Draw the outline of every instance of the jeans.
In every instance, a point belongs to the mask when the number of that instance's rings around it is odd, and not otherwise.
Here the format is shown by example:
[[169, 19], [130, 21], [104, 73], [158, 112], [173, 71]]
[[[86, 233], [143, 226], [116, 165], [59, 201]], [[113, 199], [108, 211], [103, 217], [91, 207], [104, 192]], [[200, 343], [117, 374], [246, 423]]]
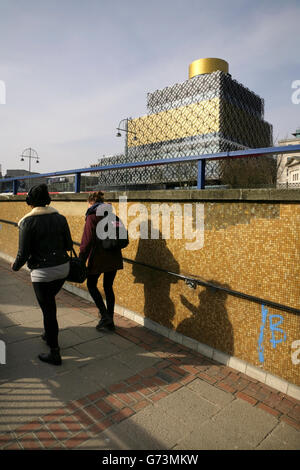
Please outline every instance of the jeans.
[[48, 345], [53, 349], [58, 347], [58, 331], [59, 331], [56, 314], [57, 312], [55, 297], [64, 284], [65, 279], [60, 279], [49, 282], [32, 282], [37, 300], [43, 313], [44, 327]]
[[115, 301], [115, 297], [113, 289], [113, 284], [117, 271], [118, 270], [113, 270], [115, 271], [104, 272], [103, 285], [106, 301], [106, 307], [105, 305], [102, 296], [97, 287], [98, 280], [101, 274], [89, 274], [87, 277], [87, 284], [88, 290], [96, 305], [99, 310], [101, 317], [105, 319], [113, 320]]

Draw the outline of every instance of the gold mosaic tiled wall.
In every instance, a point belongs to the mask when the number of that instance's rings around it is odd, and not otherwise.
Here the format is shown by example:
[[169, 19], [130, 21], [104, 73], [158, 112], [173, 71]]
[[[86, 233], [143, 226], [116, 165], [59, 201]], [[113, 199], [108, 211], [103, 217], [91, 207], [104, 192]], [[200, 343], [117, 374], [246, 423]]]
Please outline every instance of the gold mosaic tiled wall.
[[[170, 207], [175, 203], [183, 212], [184, 204], [192, 204], [194, 211], [197, 204], [204, 204], [204, 246], [196, 250], [187, 250], [186, 244], [191, 241], [172, 237], [174, 224], [171, 216], [171, 239], [131, 239], [129, 246], [123, 252], [124, 257], [174, 272], [199, 277], [203, 280], [237, 291], [300, 309], [300, 289], [299, 282], [300, 250], [299, 238], [300, 224], [300, 204], [293, 202], [247, 201], [231, 200], [194, 200], [151, 201], [145, 197], [143, 201], [131, 200], [128, 192], [128, 221], [130, 229], [138, 235], [139, 223], [145, 229], [156, 224], [155, 219], [150, 220], [151, 206], [164, 203]], [[210, 346], [260, 367], [296, 385], [300, 385], [300, 341], [298, 347], [295, 342], [300, 340], [300, 315], [266, 307], [266, 321], [262, 329], [263, 310], [260, 304], [199, 286], [194, 290], [177, 278], [158, 271], [125, 262], [123, 270], [118, 272], [115, 283], [116, 303]], [[54, 200], [51, 204], [67, 217], [74, 241], [80, 242], [83, 228], [86, 201], [64, 201]], [[17, 229], [2, 222], [0, 233], [0, 251], [14, 257], [17, 249]], [[17, 221], [28, 211], [26, 203], [20, 202], [0, 202], [0, 218]], [[263, 349], [259, 354], [259, 339]], [[113, 203], [118, 212], [117, 199]]]

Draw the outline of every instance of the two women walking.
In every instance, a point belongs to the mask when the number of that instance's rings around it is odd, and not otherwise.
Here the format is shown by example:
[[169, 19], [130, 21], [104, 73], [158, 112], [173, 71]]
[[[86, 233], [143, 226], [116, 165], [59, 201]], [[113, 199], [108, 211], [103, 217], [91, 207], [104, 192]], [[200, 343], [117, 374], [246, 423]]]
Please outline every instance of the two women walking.
[[[11, 267], [14, 271], [18, 271], [26, 262], [28, 267], [31, 271], [31, 280], [36, 297], [42, 311], [45, 331], [42, 337], [47, 343], [50, 348], [50, 353], [43, 353], [38, 356], [41, 361], [60, 366], [62, 362], [58, 340], [59, 329], [57, 319], [56, 297], [68, 276], [70, 267], [68, 251], [72, 250], [73, 244], [68, 224], [66, 218], [53, 208], [49, 207], [51, 200], [46, 184], [42, 184], [32, 187], [29, 191], [25, 202], [33, 209], [19, 221], [19, 249], [15, 260]], [[89, 195], [84, 229], [80, 249], [80, 257], [84, 262], [88, 262], [87, 267], [88, 271], [87, 284], [88, 289], [99, 310], [100, 320], [96, 328], [100, 330], [104, 329], [111, 331], [115, 329], [113, 318], [114, 312], [115, 298], [113, 290], [113, 283], [118, 269], [123, 269], [123, 264], [121, 250], [105, 251], [96, 234], [96, 228], [98, 221], [102, 219], [96, 213], [98, 205], [104, 203], [103, 193], [99, 191]], [[106, 306], [97, 287], [97, 283], [102, 272], [104, 275], [103, 285], [106, 298]]]

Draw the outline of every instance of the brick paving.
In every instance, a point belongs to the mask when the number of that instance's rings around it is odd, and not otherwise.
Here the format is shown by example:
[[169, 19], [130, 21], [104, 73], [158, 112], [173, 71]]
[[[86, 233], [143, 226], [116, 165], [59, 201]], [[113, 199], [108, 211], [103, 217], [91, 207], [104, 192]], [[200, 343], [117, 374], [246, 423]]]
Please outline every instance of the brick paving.
[[[126, 318], [116, 314], [116, 334], [160, 358], [159, 362], [123, 380], [98, 390], [79, 399], [67, 402], [60, 408], [21, 425], [12, 431], [2, 432], [0, 436], [0, 450], [19, 449], [74, 449], [83, 443], [97, 436], [115, 424], [127, 419], [184, 387], [199, 378], [214, 387], [232, 394], [234, 398], [238, 398], [274, 417], [280, 422], [284, 422], [300, 432], [300, 405], [299, 401], [276, 390], [227, 366], [220, 364], [141, 326]], [[95, 309], [88, 303], [63, 290], [59, 295], [59, 302], [70, 307], [95, 314]], [[13, 274], [24, 282], [30, 283], [27, 273], [21, 271]]]
[[[193, 352], [182, 346], [173, 343], [169, 340], [147, 331], [147, 345], [151, 344], [151, 351], [160, 357], [163, 350], [169, 356], [151, 368], [147, 368], [127, 379], [79, 399], [66, 403], [65, 407], [20, 426], [12, 432], [1, 434], [0, 439], [0, 449], [18, 448], [23, 449], [52, 449], [59, 448], [72, 449], [102, 432], [114, 424], [126, 419], [148, 406], [162, 399], [195, 379], [200, 378], [216, 387], [231, 393], [237, 398], [244, 400], [294, 427], [300, 431], [300, 402], [224, 365], [218, 364], [197, 353]], [[116, 315], [117, 333], [129, 340], [134, 335], [134, 343], [143, 348], [145, 338], [145, 328], [136, 325], [133, 321]], [[172, 354], [184, 352], [181, 358], [174, 358]]]

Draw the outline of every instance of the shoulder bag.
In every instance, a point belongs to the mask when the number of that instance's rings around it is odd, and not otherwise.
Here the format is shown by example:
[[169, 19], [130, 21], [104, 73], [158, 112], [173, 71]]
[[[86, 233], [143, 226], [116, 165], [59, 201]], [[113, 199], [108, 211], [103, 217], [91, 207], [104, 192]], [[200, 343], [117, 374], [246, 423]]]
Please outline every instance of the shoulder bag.
[[79, 258], [76, 253], [74, 249], [72, 247], [71, 256], [69, 260], [70, 266], [70, 270], [68, 276], [66, 280], [71, 282], [82, 283], [86, 280], [87, 276], [87, 269], [85, 264], [84, 261]]

